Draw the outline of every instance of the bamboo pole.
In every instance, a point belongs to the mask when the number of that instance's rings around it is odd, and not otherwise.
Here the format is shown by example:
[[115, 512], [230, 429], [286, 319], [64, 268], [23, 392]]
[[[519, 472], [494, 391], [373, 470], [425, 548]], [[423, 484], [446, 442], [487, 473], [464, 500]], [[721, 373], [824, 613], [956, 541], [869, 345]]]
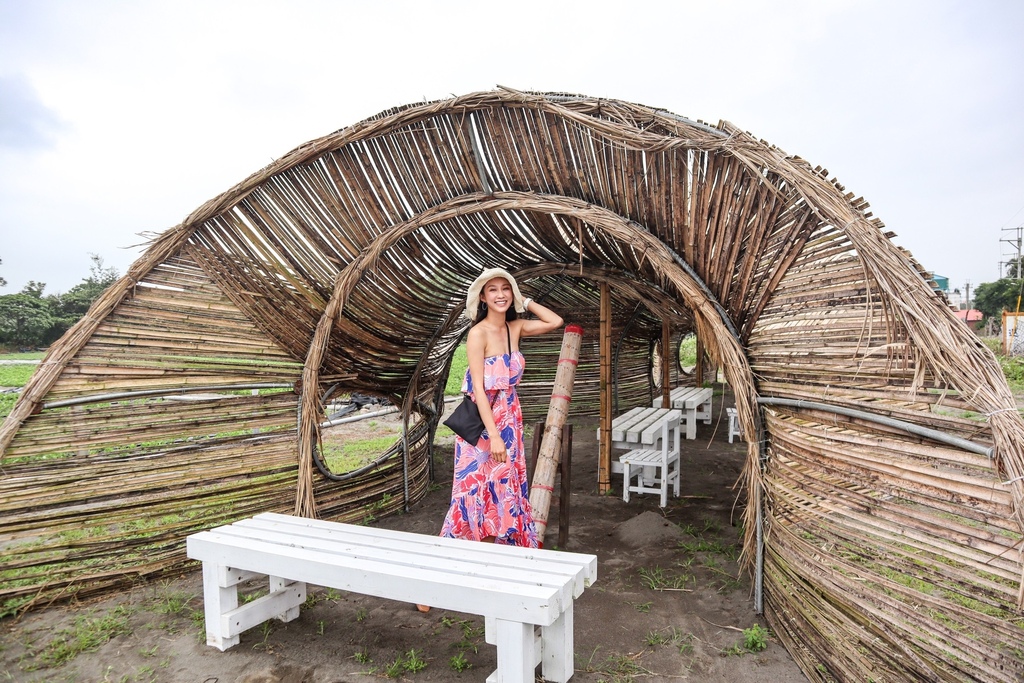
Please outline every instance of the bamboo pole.
[[600, 321], [599, 342], [600, 364], [600, 433], [598, 475], [598, 492], [605, 495], [610, 489], [611, 432], [612, 408], [611, 325], [611, 304], [609, 286], [607, 282], [602, 282], [600, 286]]
[[662, 375], [661, 379], [662, 391], [662, 408], [670, 408], [671, 378], [672, 363], [670, 363], [671, 353], [671, 343], [670, 322], [666, 319], [662, 321], [662, 337], [661, 341], [662, 353]]
[[550, 403], [530, 495], [530, 502], [537, 530], [538, 541], [542, 544], [547, 525], [550, 504], [554, 481], [560, 459], [562, 434], [567, 417], [580, 350], [583, 329], [576, 325], [567, 325], [565, 330]]

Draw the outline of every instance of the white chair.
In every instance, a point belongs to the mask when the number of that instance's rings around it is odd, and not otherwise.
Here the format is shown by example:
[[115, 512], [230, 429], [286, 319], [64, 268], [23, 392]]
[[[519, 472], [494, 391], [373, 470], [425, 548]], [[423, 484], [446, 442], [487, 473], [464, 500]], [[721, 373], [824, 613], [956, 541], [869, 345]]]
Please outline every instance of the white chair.
[[[672, 411], [664, 420], [660, 437], [652, 447], [628, 451], [619, 458], [623, 473], [623, 501], [629, 502], [631, 493], [660, 493], [660, 507], [667, 507], [668, 485], [673, 483], [673, 493], [678, 498], [680, 490], [680, 412]], [[631, 483], [635, 476], [636, 484]]]
[[738, 421], [737, 408], [731, 407], [726, 408], [728, 416], [728, 442], [733, 443], [734, 436], [744, 439], [743, 438], [742, 430]]

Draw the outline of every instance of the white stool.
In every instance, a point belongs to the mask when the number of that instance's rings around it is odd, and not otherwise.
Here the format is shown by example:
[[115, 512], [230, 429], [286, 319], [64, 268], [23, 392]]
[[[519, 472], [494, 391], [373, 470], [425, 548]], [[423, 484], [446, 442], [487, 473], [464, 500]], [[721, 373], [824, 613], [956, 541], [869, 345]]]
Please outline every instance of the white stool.
[[743, 438], [742, 430], [739, 424], [736, 408], [732, 407], [726, 408], [728, 416], [728, 439], [729, 443], [733, 443], [734, 436], [744, 439]]

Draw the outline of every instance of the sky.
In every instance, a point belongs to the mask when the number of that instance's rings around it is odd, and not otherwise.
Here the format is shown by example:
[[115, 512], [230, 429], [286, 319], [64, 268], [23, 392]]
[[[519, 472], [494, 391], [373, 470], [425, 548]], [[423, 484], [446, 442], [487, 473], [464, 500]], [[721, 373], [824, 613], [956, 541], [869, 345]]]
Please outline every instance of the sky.
[[785, 151], [827, 168], [849, 191], [868, 200], [872, 211], [927, 270], [949, 278], [950, 289], [965, 290], [1001, 277], [1001, 263], [1016, 257], [1024, 213], [1024, 5], [1014, 0], [782, 0], [517, 2], [176, 0], [0, 0], [0, 276], [8, 282], [0, 294], [18, 293], [29, 281], [46, 283], [45, 294], [64, 292], [88, 277], [94, 254], [122, 274], [140, 256], [151, 237], [178, 224], [194, 209], [303, 143], [355, 123], [391, 107], [508, 86], [520, 90], [567, 92], [646, 104], [712, 124], [724, 119]]

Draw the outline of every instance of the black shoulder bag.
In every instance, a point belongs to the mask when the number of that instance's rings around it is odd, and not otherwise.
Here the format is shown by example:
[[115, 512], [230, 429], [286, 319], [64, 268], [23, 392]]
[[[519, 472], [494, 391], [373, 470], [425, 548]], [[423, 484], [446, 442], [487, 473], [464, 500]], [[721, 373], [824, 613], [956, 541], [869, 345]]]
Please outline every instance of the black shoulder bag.
[[[485, 428], [476, 403], [469, 395], [464, 395], [464, 399], [443, 423], [467, 442], [474, 445], [478, 442]], [[509, 357], [511, 357], [511, 345], [509, 328], [506, 323], [506, 331]]]

